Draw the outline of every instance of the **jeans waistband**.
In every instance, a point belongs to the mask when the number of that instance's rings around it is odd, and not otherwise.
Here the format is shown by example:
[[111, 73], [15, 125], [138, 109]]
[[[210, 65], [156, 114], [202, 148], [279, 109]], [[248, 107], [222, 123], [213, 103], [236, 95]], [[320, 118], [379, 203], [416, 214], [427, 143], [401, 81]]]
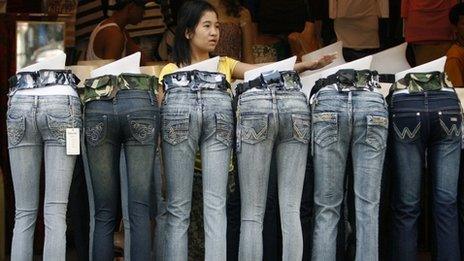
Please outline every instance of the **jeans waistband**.
[[225, 75], [221, 73], [201, 71], [197, 70], [191, 71], [184, 71], [168, 74], [163, 77], [163, 83], [166, 91], [175, 88], [188, 88], [193, 91], [196, 91], [204, 89], [214, 89], [226, 91], [230, 86], [226, 79]]
[[301, 84], [299, 75], [294, 71], [272, 71], [263, 73], [258, 77], [248, 82], [241, 83], [237, 85], [236, 91], [237, 97], [245, 92], [254, 88], [259, 89], [269, 89], [276, 88], [274, 89], [279, 90], [294, 91], [292, 90], [300, 91], [302, 87]]
[[[380, 77], [377, 71], [363, 70], [343, 69], [338, 71], [334, 74], [327, 77], [328, 78], [319, 79], [316, 83], [320, 88], [324, 88], [325, 86], [332, 85], [336, 87], [338, 91], [364, 90], [372, 91], [376, 89], [380, 89]], [[385, 74], [382, 78], [383, 82], [393, 80]]]
[[448, 81], [447, 77], [444, 73], [437, 71], [430, 72], [410, 73], [405, 75], [405, 77], [395, 82], [391, 88], [391, 90], [395, 92], [400, 91], [406, 91], [406, 93], [418, 93], [430, 91], [440, 91], [442, 90], [447, 91], [452, 90], [452, 83]]
[[70, 86], [76, 89], [76, 85], [81, 81], [69, 70], [40, 70], [35, 72], [20, 72], [13, 76], [9, 78], [10, 90], [10, 95], [13, 95], [17, 90], [37, 88], [50, 86], [55, 85], [63, 85]]
[[44, 103], [55, 104], [64, 103], [71, 104], [76, 103], [80, 104], [80, 101], [78, 97], [70, 95], [55, 95], [51, 96], [47, 95], [43, 96], [22, 95], [20, 96], [13, 96], [9, 98], [8, 104], [9, 106], [13, 104], [37, 104]]

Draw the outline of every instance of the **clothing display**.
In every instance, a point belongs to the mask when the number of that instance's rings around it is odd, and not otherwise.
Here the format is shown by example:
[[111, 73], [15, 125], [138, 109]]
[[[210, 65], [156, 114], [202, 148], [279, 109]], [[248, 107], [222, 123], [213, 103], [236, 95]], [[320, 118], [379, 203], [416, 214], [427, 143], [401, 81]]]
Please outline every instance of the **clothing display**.
[[162, 116], [162, 143], [165, 172], [167, 183], [167, 214], [165, 260], [187, 260], [187, 231], [189, 224], [194, 166], [196, 152], [198, 147], [201, 153], [203, 182], [205, 237], [205, 260], [226, 260], [226, 202], [228, 171], [233, 135], [233, 124], [232, 99], [228, 91], [229, 85], [224, 74], [197, 71], [171, 73], [163, 76], [163, 82], [166, 93], [163, 103]]
[[240, 242], [239, 251], [239, 260], [261, 260], [263, 247], [262, 230], [272, 152], [274, 147], [276, 151], [279, 199], [283, 234], [283, 260], [301, 260], [303, 252], [303, 242], [299, 211], [303, 186], [310, 133], [310, 109], [306, 98], [301, 89], [301, 85], [298, 75], [294, 72], [274, 72], [237, 86], [238, 101], [237, 110], [237, 149], [238, 167], [242, 205]]
[[45, 193], [44, 206], [45, 242], [43, 248], [43, 257], [47, 260], [65, 260], [66, 254], [66, 213], [69, 190], [71, 185], [76, 155], [67, 155], [66, 144], [66, 128], [81, 128], [81, 109], [78, 97], [70, 95], [18, 95], [18, 90], [53, 87], [59, 86], [76, 88], [75, 77], [70, 71], [56, 70], [43, 70], [36, 72], [22, 72], [10, 78], [10, 94], [7, 116], [8, 147], [15, 198], [15, 222], [12, 241], [11, 260], [33, 260], [33, 243], [35, 226], [39, 204], [40, 171], [43, 158], [45, 165]]
[[374, 73], [370, 71], [340, 70], [334, 75], [328, 77], [327, 85], [318, 91], [312, 98], [312, 150], [314, 162], [314, 189], [315, 223], [314, 227], [312, 260], [336, 260], [337, 225], [340, 215], [340, 206], [343, 200], [346, 161], [349, 151], [352, 157], [354, 181], [356, 222], [356, 260], [378, 260], [378, 219], [380, 195], [380, 184], [387, 141], [388, 127], [388, 112], [385, 100], [380, 92], [380, 87]]
[[430, 177], [432, 187], [434, 230], [436, 245], [436, 260], [460, 260], [457, 198], [461, 147], [461, 130], [462, 114], [457, 96], [450, 83], [445, 80], [445, 74], [438, 72], [428, 72], [424, 73], [410, 73], [393, 85], [390, 107], [390, 130], [392, 137], [394, 176], [393, 180], [394, 198], [392, 202], [393, 219], [392, 224], [393, 260], [414, 260], [417, 255], [417, 229], [421, 207], [421, 185], [424, 165], [428, 169], [427, 173]]
[[151, 255], [151, 244], [150, 225], [150, 211], [151, 181], [153, 177], [155, 153], [157, 146], [159, 127], [159, 112], [155, 90], [157, 85], [157, 79], [151, 76], [139, 74], [122, 74], [118, 76], [107, 75], [86, 80], [84, 98], [85, 105], [84, 116], [86, 154], [90, 172], [95, 208], [95, 225], [93, 239], [92, 253], [94, 259], [112, 260], [113, 256], [113, 232], [116, 227], [116, 217], [119, 209], [118, 204], [120, 195], [119, 158], [122, 144], [124, 149], [126, 162], [128, 194], [128, 206], [130, 229], [130, 247], [131, 259], [138, 260], [148, 260]]

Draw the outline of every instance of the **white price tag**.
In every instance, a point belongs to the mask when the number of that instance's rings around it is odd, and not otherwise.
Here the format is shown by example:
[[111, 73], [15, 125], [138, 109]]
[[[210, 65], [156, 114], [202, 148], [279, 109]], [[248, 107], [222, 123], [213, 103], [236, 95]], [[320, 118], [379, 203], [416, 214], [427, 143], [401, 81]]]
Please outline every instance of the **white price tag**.
[[79, 155], [80, 153], [80, 133], [79, 128], [67, 128], [66, 131], [66, 151], [67, 155]]

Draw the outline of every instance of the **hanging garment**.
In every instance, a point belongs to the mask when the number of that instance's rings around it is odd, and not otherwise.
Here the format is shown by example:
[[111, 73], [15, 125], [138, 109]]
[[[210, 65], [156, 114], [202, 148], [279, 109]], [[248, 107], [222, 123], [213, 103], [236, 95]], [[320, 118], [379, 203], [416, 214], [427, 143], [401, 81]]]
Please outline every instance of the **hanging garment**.
[[66, 260], [66, 213], [69, 191], [76, 159], [76, 155], [67, 155], [66, 142], [66, 129], [71, 128], [81, 128], [81, 105], [78, 97], [73, 95], [14, 95], [19, 90], [32, 89], [49, 87], [76, 88], [75, 77], [70, 71], [54, 70], [42, 70], [38, 72], [26, 72], [20, 73], [10, 78], [10, 99], [8, 104], [7, 119], [8, 147], [15, 198], [15, 223], [13, 233], [11, 256], [11, 260], [33, 260], [33, 243], [36, 218], [38, 212], [39, 202], [40, 172], [43, 158], [45, 165], [45, 193], [44, 206], [45, 240], [43, 248], [43, 255], [45, 260]]
[[275, 148], [279, 201], [283, 235], [282, 241], [283, 245], [282, 256], [284, 260], [301, 260], [303, 253], [303, 240], [300, 219], [300, 205], [305, 173], [310, 134], [310, 109], [305, 95], [301, 90], [301, 85], [299, 75], [293, 71], [281, 72], [274, 71], [247, 82], [238, 85], [237, 90], [238, 99], [237, 112], [237, 152], [241, 202], [241, 228], [239, 248], [239, 260], [263, 260], [263, 243], [262, 232], [270, 168], [271, 157]]
[[388, 115], [386, 102], [381, 93], [375, 72], [368, 71], [341, 70], [324, 81], [326, 86], [320, 89], [312, 98], [312, 147], [315, 176], [314, 183], [315, 225], [314, 229], [312, 260], [321, 261], [336, 260], [337, 225], [339, 221], [341, 204], [343, 200], [345, 172], [347, 157], [351, 151], [352, 158], [354, 181], [354, 192], [356, 211], [356, 260], [378, 260], [378, 224], [381, 178], [386, 148], [388, 129]]
[[459, 171], [461, 147], [461, 128], [462, 116], [457, 95], [452, 88], [450, 83], [445, 80], [445, 74], [438, 72], [426, 73], [410, 73], [393, 85], [390, 107], [390, 132], [392, 137], [393, 173], [393, 200], [392, 205], [393, 215], [392, 230], [393, 246], [392, 251], [394, 260], [414, 260], [417, 256], [417, 233], [418, 221], [421, 210], [421, 182], [423, 178], [423, 169], [426, 165], [432, 182], [434, 230], [436, 243], [436, 260], [460, 260], [457, 200]]
[[89, 167], [95, 210], [95, 222], [93, 238], [92, 254], [94, 260], [112, 260], [114, 252], [113, 236], [116, 226], [116, 218], [118, 213], [120, 192], [119, 161], [121, 148], [123, 144], [126, 162], [128, 194], [128, 204], [130, 227], [130, 253], [132, 260], [148, 260], [151, 256], [151, 242], [150, 221], [151, 184], [154, 169], [154, 161], [159, 129], [159, 112], [156, 93], [157, 79], [151, 76], [140, 74], [122, 74], [116, 77], [107, 75], [86, 80], [84, 98], [85, 106], [84, 115], [86, 160]]
[[226, 204], [228, 173], [233, 135], [233, 123], [232, 100], [229, 90], [229, 85], [224, 74], [198, 71], [175, 72], [163, 76], [163, 82], [166, 92], [162, 109], [162, 137], [163, 155], [167, 185], [167, 214], [165, 260], [188, 260], [187, 237], [192, 196], [192, 187], [195, 159], [197, 148], [200, 150], [202, 171], [205, 238], [205, 260], [226, 260]]

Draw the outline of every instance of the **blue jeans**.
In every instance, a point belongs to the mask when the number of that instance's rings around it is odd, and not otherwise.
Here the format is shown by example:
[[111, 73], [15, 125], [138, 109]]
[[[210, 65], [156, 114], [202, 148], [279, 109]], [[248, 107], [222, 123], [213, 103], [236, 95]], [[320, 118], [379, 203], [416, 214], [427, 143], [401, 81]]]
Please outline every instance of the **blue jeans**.
[[325, 261], [336, 260], [337, 225], [340, 218], [340, 209], [344, 196], [344, 185], [345, 171], [348, 153], [351, 149], [353, 167], [357, 246], [356, 247], [356, 260], [366, 260], [373, 261], [378, 260], [378, 227], [380, 192], [381, 178], [388, 131], [388, 115], [386, 103], [381, 93], [366, 91], [357, 91], [339, 92], [335, 90], [320, 90], [314, 100], [312, 113], [313, 157], [315, 174], [314, 185], [315, 225], [314, 230], [312, 260], [319, 261]]
[[237, 151], [241, 201], [241, 228], [239, 250], [239, 260], [263, 260], [263, 241], [262, 234], [270, 169], [271, 158], [274, 146], [276, 158], [278, 194], [282, 232], [283, 248], [282, 252], [283, 260], [301, 260], [303, 252], [303, 242], [300, 218], [300, 207], [310, 134], [310, 110], [305, 95], [299, 91], [292, 91], [259, 89], [259, 90], [246, 92], [241, 95], [238, 102], [239, 115], [237, 121]]
[[66, 215], [69, 191], [71, 184], [76, 157], [67, 155], [65, 142], [66, 128], [81, 128], [81, 110], [79, 98], [71, 96], [24, 96], [16, 95], [11, 98], [7, 114], [7, 122], [9, 153], [15, 197], [15, 222], [12, 241], [11, 260], [33, 260], [33, 241], [35, 226], [39, 203], [39, 188], [42, 157], [45, 163], [45, 192], [44, 209], [45, 239], [43, 255], [44, 260], [66, 260]]
[[130, 231], [130, 251], [132, 260], [148, 260], [150, 256], [151, 245], [150, 224], [150, 212], [151, 180], [153, 176], [153, 161], [155, 154], [159, 125], [159, 113], [156, 100], [150, 92], [137, 90], [123, 90], [118, 92], [114, 100], [103, 100], [87, 102], [85, 110], [85, 142], [93, 194], [95, 210], [94, 216], [95, 220], [92, 253], [94, 260], [113, 260], [113, 234], [116, 227], [116, 219], [119, 207], [120, 188], [119, 165], [121, 143], [124, 145], [127, 172], [128, 204]]
[[457, 201], [461, 138], [461, 123], [462, 119], [456, 93], [441, 91], [410, 94], [401, 94], [393, 95], [390, 107], [391, 111], [391, 126], [393, 155], [394, 177], [393, 181], [394, 197], [392, 202], [393, 212], [392, 238], [393, 246], [392, 252], [394, 260], [415, 260], [417, 255], [417, 224], [421, 209], [420, 203], [422, 170], [426, 163], [431, 175], [433, 200], [433, 213], [437, 251], [436, 260], [460, 260]]
[[155, 259], [155, 261], [164, 261], [165, 237], [165, 231], [167, 214], [166, 211], [166, 202], [163, 195], [163, 181], [161, 165], [161, 153], [158, 149], [154, 161], [154, 191], [152, 191], [152, 198], [154, 205], [154, 212], [156, 227], [155, 225], [153, 248]]
[[163, 139], [162, 148], [167, 186], [167, 213], [165, 257], [167, 261], [173, 260], [180, 261], [187, 260], [188, 252], [188, 239], [187, 232], [189, 225], [195, 157], [198, 145], [201, 153], [202, 168], [205, 240], [205, 261], [226, 260], [226, 202], [228, 171], [233, 133], [233, 119], [231, 97], [227, 92], [219, 90], [204, 90], [192, 91], [188, 88], [175, 88], [169, 90], [166, 94], [162, 110], [162, 133]]

